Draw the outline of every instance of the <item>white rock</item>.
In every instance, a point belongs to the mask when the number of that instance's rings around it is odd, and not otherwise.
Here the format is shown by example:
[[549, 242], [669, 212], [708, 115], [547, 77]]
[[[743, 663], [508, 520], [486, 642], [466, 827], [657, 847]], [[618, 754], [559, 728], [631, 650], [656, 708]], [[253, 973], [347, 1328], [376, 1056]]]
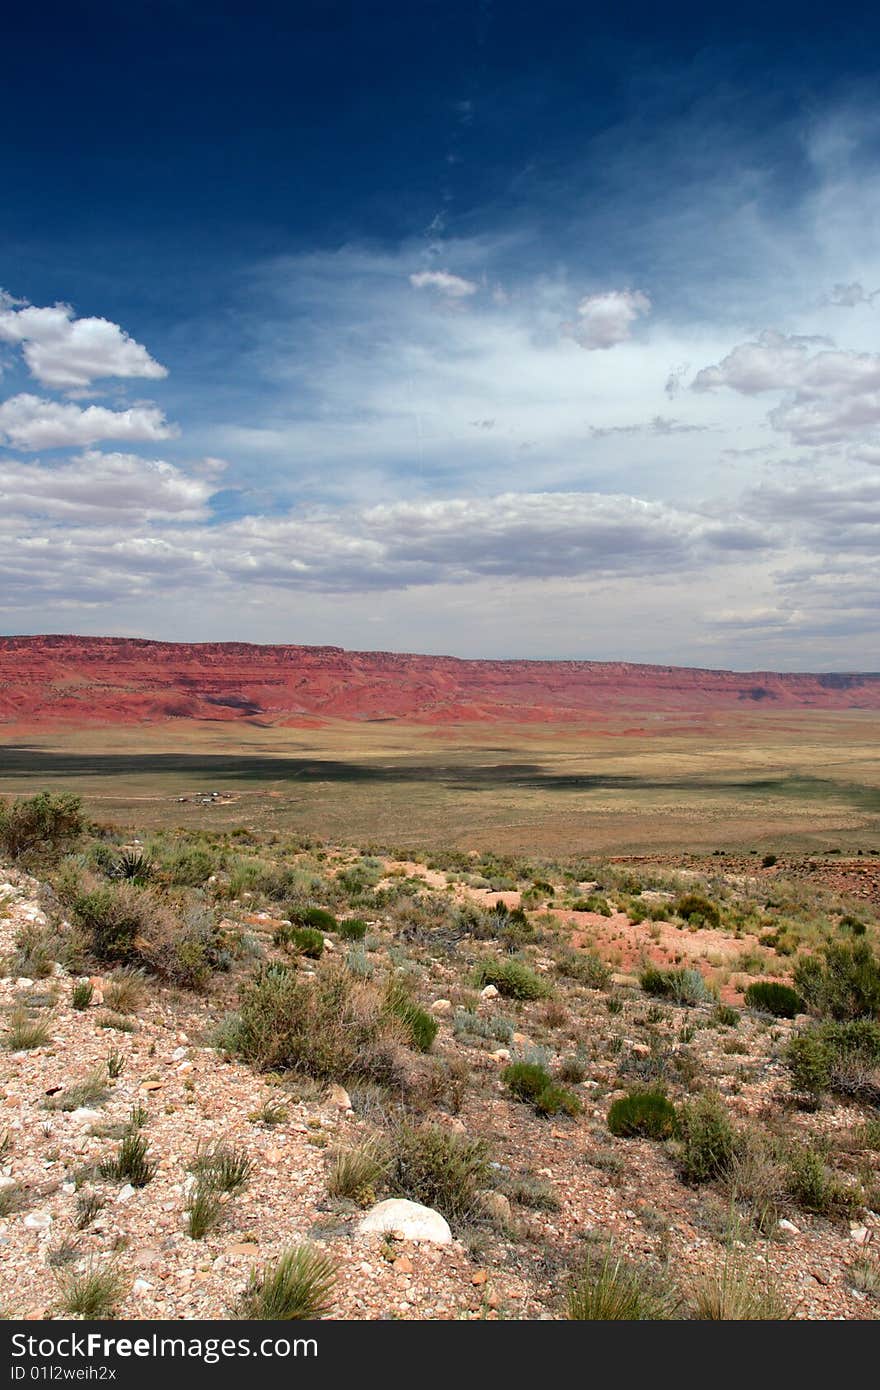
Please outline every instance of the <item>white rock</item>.
[[141, 1294], [146, 1292], [153, 1288], [153, 1284], [143, 1278], [139, 1278], [134, 1281], [132, 1288], [132, 1292], [135, 1294]]
[[778, 1229], [794, 1234], [799, 1234], [800, 1230], [794, 1223], [787, 1219], [780, 1219], [778, 1222]]
[[20, 989], [30, 989], [33, 985], [33, 980], [27, 977], [20, 977], [16, 979], [16, 987]]
[[491, 1055], [494, 1060], [500, 1063], [508, 1063], [511, 1059], [511, 1054], [508, 1048], [500, 1048], [493, 1051]]
[[445, 998], [441, 998], [434, 1001], [431, 1005], [431, 1012], [436, 1016], [445, 1016], [451, 1011], [452, 1007], [451, 1001]]
[[0, 1177], [0, 1190], [3, 1190], [17, 1187], [17, 1182], [12, 1176], [4, 1175]]
[[69, 1120], [73, 1123], [79, 1125], [91, 1124], [100, 1121], [102, 1117], [101, 1111], [88, 1107], [79, 1107], [70, 1113]]
[[871, 1238], [871, 1232], [863, 1225], [850, 1225], [850, 1237], [856, 1244], [863, 1245], [868, 1243]]
[[187, 1049], [183, 1046], [179, 1046], [172, 1052], [172, 1061], [180, 1061], [187, 1055]]
[[480, 992], [481, 998], [486, 999], [493, 999], [498, 997], [498, 990], [493, 984], [487, 984]]
[[129, 1201], [134, 1197], [136, 1189], [130, 1184], [125, 1184], [118, 1193], [115, 1200], [119, 1204], [123, 1204]]
[[393, 1234], [402, 1239], [431, 1242], [437, 1244], [451, 1244], [452, 1235], [448, 1224], [441, 1214], [433, 1209], [405, 1199], [392, 1198], [381, 1202], [370, 1208], [358, 1225], [358, 1232], [362, 1234], [385, 1233]]
[[23, 1224], [26, 1228], [41, 1231], [48, 1230], [52, 1223], [53, 1219], [51, 1214], [46, 1211], [35, 1210], [28, 1213], [24, 1218]]

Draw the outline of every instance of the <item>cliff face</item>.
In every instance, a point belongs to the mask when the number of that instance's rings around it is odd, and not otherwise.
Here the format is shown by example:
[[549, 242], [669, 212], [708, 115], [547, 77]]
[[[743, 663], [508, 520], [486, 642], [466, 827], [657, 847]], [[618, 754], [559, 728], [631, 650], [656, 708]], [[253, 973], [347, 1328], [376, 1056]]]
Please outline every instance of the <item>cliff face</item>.
[[880, 674], [810, 674], [750, 673], [603, 662], [484, 661], [378, 652], [350, 652], [338, 647], [264, 646], [241, 643], [180, 644], [129, 639], [66, 636], [0, 637], [0, 722], [21, 725], [124, 723], [186, 719], [296, 725], [329, 719], [394, 720], [425, 723], [582, 721], [663, 711], [697, 714], [736, 708], [880, 709]]

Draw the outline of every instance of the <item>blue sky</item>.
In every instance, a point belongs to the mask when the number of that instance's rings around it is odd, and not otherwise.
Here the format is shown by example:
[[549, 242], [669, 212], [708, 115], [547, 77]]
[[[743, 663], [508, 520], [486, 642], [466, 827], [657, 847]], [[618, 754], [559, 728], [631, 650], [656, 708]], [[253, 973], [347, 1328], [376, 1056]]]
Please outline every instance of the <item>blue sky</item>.
[[293, 641], [477, 656], [571, 657], [797, 669], [880, 668], [876, 567], [880, 514], [880, 122], [878, 22], [867, 7], [750, 6], [713, 18], [701, 8], [495, 3], [159, 4], [49, 4], [7, 23], [6, 105], [16, 127], [0, 153], [0, 624], [6, 632], [73, 631], [203, 640]]

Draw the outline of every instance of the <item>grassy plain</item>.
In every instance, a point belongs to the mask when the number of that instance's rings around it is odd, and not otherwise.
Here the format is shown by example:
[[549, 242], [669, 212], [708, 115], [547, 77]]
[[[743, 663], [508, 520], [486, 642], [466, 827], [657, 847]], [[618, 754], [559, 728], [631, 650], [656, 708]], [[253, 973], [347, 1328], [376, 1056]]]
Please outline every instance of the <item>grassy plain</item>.
[[[511, 852], [636, 854], [750, 850], [880, 850], [880, 716], [865, 712], [763, 712], [713, 718], [656, 717], [649, 735], [606, 724], [601, 733], [587, 727], [466, 724], [450, 727], [341, 722], [314, 729], [258, 727], [241, 723], [175, 723], [19, 733], [9, 728], [0, 737], [0, 794], [27, 795], [43, 787], [79, 793], [95, 818], [153, 827], [228, 828], [307, 832], [338, 841], [424, 847], [443, 845]], [[229, 793], [230, 800], [206, 806], [199, 799], [210, 792]]]

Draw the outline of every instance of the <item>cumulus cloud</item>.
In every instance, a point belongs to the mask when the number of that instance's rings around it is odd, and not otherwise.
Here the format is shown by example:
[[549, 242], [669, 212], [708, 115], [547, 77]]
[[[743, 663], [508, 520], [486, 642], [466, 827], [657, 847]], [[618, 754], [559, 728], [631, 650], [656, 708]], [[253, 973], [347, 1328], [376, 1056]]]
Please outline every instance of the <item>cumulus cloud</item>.
[[410, 274], [409, 282], [415, 289], [431, 289], [450, 298], [457, 299], [465, 298], [476, 293], [479, 287], [476, 283], [444, 270], [442, 271], [423, 271]]
[[[880, 422], [880, 354], [836, 349], [825, 338], [788, 336], [769, 330], [754, 341], [738, 345], [720, 363], [701, 369], [694, 378], [691, 388], [699, 392], [725, 387], [748, 396], [773, 391], [787, 392], [780, 404], [769, 412], [768, 419], [774, 429], [789, 434], [794, 442], [812, 447], [852, 440]], [[820, 351], [812, 351], [820, 343], [824, 345]]]
[[651, 309], [651, 299], [641, 291], [624, 290], [607, 292], [585, 297], [577, 306], [577, 321], [564, 326], [567, 333], [583, 347], [589, 350], [605, 350], [627, 340], [631, 335], [632, 326], [640, 316], [649, 313]]
[[174, 437], [176, 430], [166, 420], [162, 411], [153, 405], [139, 405], [116, 411], [102, 406], [81, 407], [73, 403], [54, 401], [23, 392], [0, 403], [0, 443], [27, 451], [63, 447], [87, 447], [102, 440], [129, 441], [156, 441]]
[[21, 346], [24, 359], [32, 376], [43, 384], [54, 388], [81, 388], [89, 386], [94, 380], [107, 377], [160, 379], [167, 375], [167, 369], [152, 358], [146, 348], [134, 340], [116, 324], [106, 319], [95, 317], [76, 318], [72, 306], [60, 303], [48, 307], [24, 306], [7, 295], [0, 302], [0, 342]]
[[161, 520], [190, 522], [204, 519], [209, 513], [207, 503], [214, 489], [208, 482], [188, 477], [170, 463], [159, 460], [145, 460], [133, 455], [90, 450], [68, 463], [50, 468], [41, 464], [0, 460], [0, 508], [5, 514], [80, 524], [125, 521]]

